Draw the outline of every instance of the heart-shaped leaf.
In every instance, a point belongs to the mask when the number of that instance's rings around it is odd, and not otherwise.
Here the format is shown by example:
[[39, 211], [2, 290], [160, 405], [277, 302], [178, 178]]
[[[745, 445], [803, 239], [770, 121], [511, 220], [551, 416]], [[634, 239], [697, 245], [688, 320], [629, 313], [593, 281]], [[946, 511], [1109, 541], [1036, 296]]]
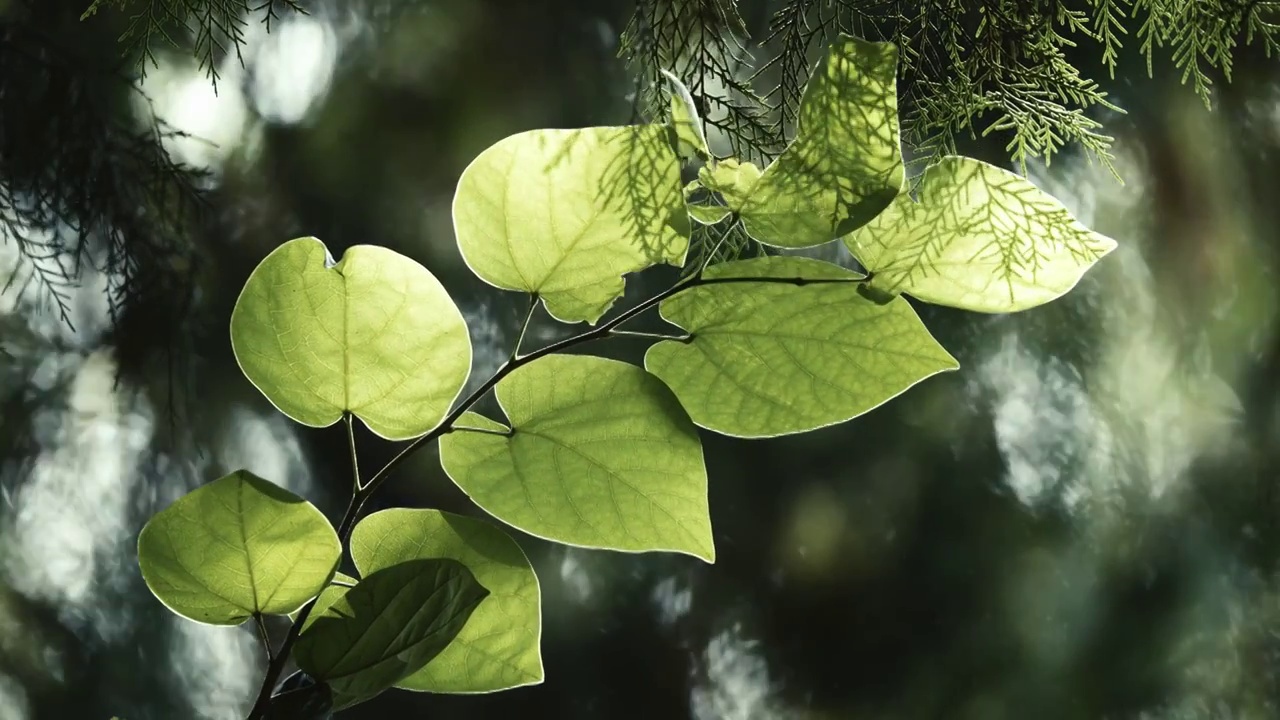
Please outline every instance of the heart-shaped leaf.
[[322, 611], [299, 637], [294, 647], [294, 657], [300, 669], [332, 687], [336, 707], [345, 707], [371, 698], [416, 672], [447, 647], [488, 593], [463, 564], [447, 559], [410, 560], [371, 573]]
[[462, 562], [489, 593], [450, 645], [423, 668], [396, 684], [399, 688], [442, 693], [472, 693], [496, 691], [540, 683], [544, 679], [540, 650], [541, 622], [539, 585], [533, 568], [516, 542], [504, 531], [488, 522], [440, 511], [396, 508], [380, 511], [365, 518], [355, 528], [351, 537], [351, 555], [362, 575], [411, 559], [448, 558]]
[[138, 559], [142, 575], [151, 592], [175, 613], [195, 621], [217, 625], [239, 625], [254, 614], [288, 614], [318, 594], [335, 572], [342, 548], [331, 525], [319, 510], [305, 500], [243, 469], [197, 488], [151, 518], [141, 531], [138, 542]]
[[905, 192], [875, 220], [843, 240], [862, 264], [875, 273], [870, 288], [888, 293], [906, 293], [928, 302], [980, 312], [1001, 313], [1019, 311], [1049, 302], [1068, 292], [1094, 263], [1117, 247], [1115, 241], [1081, 225], [1060, 202], [1017, 174], [974, 159], [949, 155], [926, 170], [920, 184], [918, 203]]
[[795, 140], [763, 173], [738, 208], [748, 234], [765, 244], [793, 248], [807, 247], [831, 241], [871, 221], [891, 203], [903, 185], [904, 175], [899, 138], [896, 88], [897, 48], [891, 43], [868, 42], [842, 34], [831, 47], [825, 61], [815, 72], [806, 87], [799, 106]]
[[596, 322], [624, 291], [623, 275], [658, 264], [682, 265], [688, 248], [690, 227], [682, 196], [678, 161], [664, 125], [528, 131], [505, 138], [482, 152], [462, 173], [452, 209], [458, 245], [467, 264], [481, 279], [499, 288], [537, 294], [551, 315], [565, 322]]
[[308, 237], [286, 242], [266, 257], [251, 274], [235, 306], [230, 323], [234, 355], [247, 378], [282, 412], [303, 425], [326, 428], [350, 411], [381, 437], [398, 440], [421, 436], [438, 425], [464, 385], [470, 370], [472, 349], [464, 319], [437, 278], [416, 262], [391, 250], [374, 246], [352, 246], [335, 265], [321, 241]]
[[456, 431], [441, 438], [441, 461], [447, 473], [478, 505], [498, 519], [531, 534], [566, 544], [624, 551], [677, 551], [713, 562], [714, 553], [707, 500], [706, 472], [698, 432], [668, 388], [642, 369], [622, 362], [587, 356], [549, 355], [519, 368], [498, 383], [495, 394], [512, 427], [469, 413], [461, 418]]
[[[931, 336], [908, 303], [900, 297], [884, 305], [865, 298], [857, 290], [862, 276], [833, 264], [807, 258], [775, 256], [724, 263], [710, 267], [703, 276], [712, 284], [692, 287], [662, 302], [661, 316], [692, 333], [690, 340], [658, 342], [646, 352], [645, 367], [671, 387], [696, 424], [724, 434], [741, 437], [763, 437], [802, 432], [844, 421], [871, 410], [933, 374], [957, 368], [958, 364]], [[766, 278], [774, 281], [746, 282], [715, 282], [729, 278]]]

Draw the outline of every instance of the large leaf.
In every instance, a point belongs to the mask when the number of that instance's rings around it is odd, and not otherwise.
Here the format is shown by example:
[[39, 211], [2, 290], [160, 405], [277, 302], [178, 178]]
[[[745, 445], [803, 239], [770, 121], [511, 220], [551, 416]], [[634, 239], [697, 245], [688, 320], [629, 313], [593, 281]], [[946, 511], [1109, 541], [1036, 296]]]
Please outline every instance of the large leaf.
[[831, 47], [823, 65], [815, 71], [802, 97], [798, 111], [797, 134], [792, 144], [766, 169], [739, 210], [748, 233], [765, 244], [794, 248], [812, 246], [833, 240], [871, 221], [893, 201], [904, 180], [898, 127], [896, 87], [897, 48], [891, 43], [868, 42], [842, 34]]
[[463, 693], [490, 692], [539, 683], [544, 679], [540, 650], [541, 622], [539, 585], [533, 569], [519, 546], [508, 534], [488, 522], [435, 510], [397, 509], [382, 510], [367, 517], [356, 526], [351, 537], [351, 555], [362, 575], [411, 559], [451, 558], [464, 564], [489, 593], [448, 648], [419, 671], [397, 683], [397, 687], [421, 691]]
[[369, 574], [321, 612], [299, 637], [294, 647], [294, 657], [300, 669], [331, 686], [337, 707], [347, 706], [371, 698], [422, 668], [452, 641], [488, 593], [463, 564], [449, 559], [422, 559], [402, 562]]
[[283, 413], [306, 426], [323, 427], [333, 424], [348, 410], [360, 418], [372, 431], [388, 439], [405, 439], [422, 435], [437, 426], [464, 385], [470, 369], [472, 351], [464, 319], [438, 280], [421, 265], [391, 250], [374, 246], [352, 246], [335, 265], [321, 241], [308, 237], [288, 241], [269, 254], [252, 273], [237, 302], [231, 318], [231, 339], [236, 358], [248, 379]]
[[144, 580], [155, 596], [174, 612], [195, 621], [217, 625], [238, 625], [254, 614], [288, 614], [319, 593], [335, 572], [342, 548], [332, 526], [318, 509], [299, 497], [242, 469], [198, 488], [152, 517], [142, 530], [138, 542], [138, 560]]
[[643, 369], [617, 361], [587, 356], [549, 355], [517, 369], [497, 384], [496, 395], [511, 424], [511, 429], [475, 414], [464, 415], [458, 430], [441, 438], [441, 461], [448, 475], [482, 508], [502, 521], [533, 535], [571, 545], [635, 552], [668, 550], [690, 554], [711, 562], [714, 558], [707, 495], [707, 478], [698, 432], [669, 389]]
[[870, 288], [887, 293], [906, 293], [925, 301], [980, 312], [1012, 312], [1037, 306], [1058, 298], [1074, 287], [1087, 269], [1117, 246], [1114, 241], [1081, 225], [1060, 202], [1016, 174], [971, 158], [948, 156], [927, 169], [920, 183], [918, 203], [904, 192], [889, 209], [866, 226], [843, 239], [850, 250], [874, 275]]
[[539, 294], [550, 314], [564, 322], [595, 322], [624, 291], [624, 275], [662, 262], [681, 266], [688, 248], [690, 227], [683, 200], [678, 161], [664, 125], [536, 130], [509, 136], [483, 151], [462, 173], [454, 200], [453, 215], [459, 249], [470, 268], [482, 279], [498, 288]]
[[[692, 287], [662, 302], [661, 316], [692, 333], [690, 340], [658, 342], [646, 352], [645, 367], [669, 385], [697, 424], [724, 434], [742, 437], [762, 437], [802, 432], [841, 422], [871, 410], [931, 375], [958, 367], [956, 361], [934, 340], [907, 302], [900, 297], [882, 305], [860, 296], [856, 285], [861, 276], [831, 263], [799, 257], [768, 257], [725, 263], [708, 268], [704, 278], [777, 278], [784, 282], [724, 282]], [[802, 284], [797, 279], [819, 280]]]

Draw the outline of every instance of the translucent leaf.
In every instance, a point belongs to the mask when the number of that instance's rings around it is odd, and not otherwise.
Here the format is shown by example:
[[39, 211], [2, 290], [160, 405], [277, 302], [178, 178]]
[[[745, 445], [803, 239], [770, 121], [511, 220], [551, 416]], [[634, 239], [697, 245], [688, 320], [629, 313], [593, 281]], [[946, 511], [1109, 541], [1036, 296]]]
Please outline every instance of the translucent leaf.
[[[320, 592], [312, 609], [303, 625], [304, 630], [311, 625], [319, 614], [329, 607], [349, 589], [357, 583], [357, 579], [337, 571], [324, 589]], [[299, 610], [289, 613], [290, 620], [296, 621], [300, 608]]]
[[409, 559], [448, 558], [462, 562], [489, 593], [451, 644], [423, 668], [396, 684], [399, 688], [442, 693], [469, 693], [490, 692], [540, 683], [544, 678], [540, 650], [541, 622], [539, 585], [533, 569], [520, 547], [506, 532], [485, 521], [434, 510], [397, 508], [376, 512], [357, 524], [351, 536], [351, 556], [363, 575]]
[[322, 612], [299, 637], [292, 652], [300, 669], [332, 687], [336, 707], [344, 707], [369, 699], [416, 672], [447, 647], [488, 593], [463, 564], [449, 559], [410, 560], [370, 573]]
[[700, 181], [694, 180], [686, 185], [683, 191], [688, 212], [695, 221], [707, 225], [714, 225], [729, 216], [730, 208], [723, 204], [718, 203]]
[[496, 386], [496, 395], [513, 428], [473, 414], [465, 415], [459, 425], [488, 432], [458, 430], [441, 438], [441, 461], [448, 475], [482, 508], [504, 522], [533, 535], [571, 545], [633, 552], [675, 551], [714, 561], [707, 495], [707, 479], [698, 432], [669, 389], [643, 369], [617, 361], [587, 356], [549, 355], [515, 370]]
[[706, 159], [710, 157], [710, 152], [694, 100], [685, 85], [672, 73], [662, 70], [664, 76], [672, 86], [671, 99], [671, 119], [670, 124], [676, 134], [678, 154], [684, 158], [695, 158]]
[[702, 167], [699, 172], [699, 180], [703, 186], [720, 194], [731, 210], [740, 210], [761, 178], [761, 169], [749, 162], [741, 162], [735, 159], [729, 158]]
[[885, 293], [906, 293], [928, 302], [980, 312], [1012, 312], [1037, 306], [1058, 298], [1074, 287], [1087, 269], [1117, 246], [1113, 240], [1090, 230], [1074, 219], [1061, 203], [1020, 176], [978, 160], [950, 155], [927, 169], [920, 183], [918, 203], [904, 192], [889, 209], [866, 226], [843, 240], [861, 263], [875, 274], [870, 287]]
[[306, 426], [330, 426], [349, 410], [374, 432], [390, 440], [421, 436], [438, 425], [464, 385], [470, 370], [471, 347], [464, 319], [438, 280], [418, 263], [388, 249], [372, 246], [354, 246], [335, 265], [321, 241], [310, 237], [288, 241], [268, 255], [251, 274], [234, 308], [231, 323], [232, 348], [243, 373], [283, 413]]
[[747, 231], [753, 238], [770, 245], [793, 248], [813, 246], [836, 239], [872, 220], [891, 203], [903, 184], [904, 175], [899, 140], [896, 88], [897, 48], [891, 43], [867, 42], [842, 34], [830, 49], [823, 66], [816, 69], [804, 92], [798, 111], [796, 139], [765, 171], [739, 209]]
[[730, 211], [728, 207], [719, 205], [701, 205], [689, 204], [688, 209], [691, 217], [702, 224], [713, 225], [728, 217]]
[[663, 125], [529, 131], [507, 137], [482, 152], [462, 173], [454, 200], [453, 215], [458, 244], [465, 261], [480, 278], [498, 288], [539, 294], [550, 314], [564, 322], [595, 322], [624, 291], [624, 275], [659, 263], [682, 265], [688, 248], [690, 227], [681, 192], [678, 161]]
[[287, 615], [318, 594], [334, 573], [342, 550], [334, 529], [319, 510], [298, 496], [242, 469], [196, 489], [152, 517], [141, 531], [138, 542], [138, 560], [142, 575], [151, 592], [173, 612], [195, 621], [217, 625], [239, 625], [255, 613]]
[[661, 316], [692, 333], [688, 341], [664, 341], [651, 346], [646, 355], [645, 366], [671, 388], [697, 424], [723, 434], [741, 437], [763, 437], [802, 432], [842, 422], [873, 409], [930, 376], [959, 367], [954, 359], [935, 341], [904, 298], [880, 305], [858, 293], [858, 274], [829, 263], [801, 257], [767, 257], [723, 263], [707, 269], [705, 279], [744, 277], [825, 280], [830, 282], [743, 282], [710, 284], [685, 290], [660, 304]]

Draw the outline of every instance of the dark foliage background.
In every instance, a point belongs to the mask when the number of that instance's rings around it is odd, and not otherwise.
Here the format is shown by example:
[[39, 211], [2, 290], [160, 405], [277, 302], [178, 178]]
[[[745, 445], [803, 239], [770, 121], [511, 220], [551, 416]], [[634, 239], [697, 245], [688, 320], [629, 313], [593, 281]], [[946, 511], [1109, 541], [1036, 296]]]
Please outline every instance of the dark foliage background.
[[[350, 717], [773, 718], [1272, 718], [1279, 702], [1280, 335], [1276, 335], [1280, 74], [1260, 43], [1237, 50], [1230, 83], [1214, 82], [1210, 113], [1165, 54], [1150, 77], [1133, 34], [1119, 52], [1114, 80], [1097, 43], [1060, 51], [1128, 114], [1083, 104], [1109, 133], [1122, 187], [1097, 160], [1102, 147], [1068, 143], [1048, 167], [1028, 156], [1031, 175], [1122, 246], [1065, 299], [1029, 313], [991, 318], [922, 307], [924, 320], [964, 366], [853, 422], [799, 437], [747, 442], [705, 435], [718, 554], [714, 567], [684, 558], [571, 551], [522, 537], [544, 589], [545, 685], [485, 697], [387, 694]], [[244, 466], [304, 493], [331, 514], [341, 509], [349, 472], [340, 430], [308, 431], [280, 421], [237, 371], [225, 332], [231, 307], [248, 271], [278, 242], [316, 234], [337, 254], [354, 243], [380, 243], [416, 258], [440, 276], [466, 313], [477, 349], [476, 383], [501, 361], [519, 329], [525, 302], [472, 278], [454, 248], [448, 207], [458, 174], [487, 144], [522, 129], [620, 123], [648, 110], [646, 58], [663, 59], [661, 42], [643, 43], [645, 17], [663, 18], [662, 3], [396, 0], [306, 3], [306, 17], [280, 8], [268, 37], [251, 11], [243, 28], [242, 60], [174, 30], [178, 49], [157, 38], [145, 81], [119, 41], [132, 12], [107, 4], [83, 22], [84, 2], [7, 0], [0, 15], [0, 360], [0, 718], [238, 718], [256, 690], [262, 656], [250, 632], [197, 627], [171, 618], [142, 587], [132, 553], [137, 530], [149, 515], [195, 485]], [[947, 92], [985, 68], [977, 55], [964, 73], [922, 68], [901, 85], [921, 159], [937, 144], [1014, 168], [1010, 131], [937, 140]], [[718, 113], [718, 145], [766, 155], [789, 130], [761, 108], [795, 95], [784, 76], [818, 57], [817, 43], [773, 66]], [[770, 42], [774, 51], [794, 44], [776, 18], [792, 4], [688, 0], [679, 11]], [[384, 503], [474, 512], [425, 452], [390, 482]], [[701, 45], [681, 73], [711, 64], [702, 93], [738, 70]], [[886, 13], [953, 3], [811, 3], [816, 13], [859, 7]], [[638, 361], [640, 341], [620, 340], [590, 351]], [[392, 448], [367, 435], [359, 440], [368, 465], [389, 459]], [[634, 299], [669, 279], [658, 274], [629, 288]], [[545, 321], [532, 329], [544, 343], [565, 330]], [[1032, 3], [987, 3], [1014, 17]], [[891, 13], [866, 34], [895, 32]], [[978, 37], [969, 15], [956, 25]]]

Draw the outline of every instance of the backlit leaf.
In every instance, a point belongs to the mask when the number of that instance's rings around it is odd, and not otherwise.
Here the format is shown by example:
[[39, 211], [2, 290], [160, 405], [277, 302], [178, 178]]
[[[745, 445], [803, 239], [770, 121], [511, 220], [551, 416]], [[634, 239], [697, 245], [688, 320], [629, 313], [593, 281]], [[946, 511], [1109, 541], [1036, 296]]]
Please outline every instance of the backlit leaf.
[[303, 499], [243, 469], [197, 488], [151, 518], [141, 532], [138, 542], [138, 558], [142, 575], [149, 588], [171, 611], [195, 621], [217, 625], [238, 625], [255, 613], [284, 615], [293, 611], [318, 594], [334, 573], [342, 550], [335, 531], [320, 511]]
[[425, 434], [439, 423], [463, 387], [471, 367], [471, 347], [464, 319], [438, 280], [421, 265], [398, 253], [376, 246], [352, 246], [335, 265], [322, 242], [309, 237], [288, 241], [269, 254], [251, 274], [236, 304], [231, 321], [232, 346], [243, 373], [283, 413], [306, 426], [327, 427], [341, 418], [344, 410], [355, 414], [376, 434], [389, 439], [405, 439]]
[[832, 45], [823, 65], [816, 69], [803, 94], [798, 111], [796, 139], [765, 171], [739, 209], [748, 234], [767, 245], [795, 248], [817, 245], [839, 238], [873, 219], [891, 203], [903, 184], [904, 175], [899, 140], [896, 86], [897, 48], [891, 43], [868, 42], [842, 34]]
[[459, 428], [481, 428], [489, 433], [459, 429], [441, 439], [441, 461], [448, 475], [482, 508], [504, 522], [533, 535], [571, 545], [626, 551], [677, 551], [712, 561], [714, 556], [707, 497], [707, 479], [698, 432], [668, 388], [642, 369], [622, 362], [586, 356], [549, 355], [517, 369], [496, 386], [496, 396], [512, 428], [474, 414], [464, 415]]
[[694, 100], [685, 85], [673, 74], [665, 70], [661, 70], [663, 75], [671, 85], [671, 117], [670, 124], [675, 133], [677, 141], [677, 151], [682, 158], [695, 158], [706, 159], [711, 155]]
[[657, 264], [681, 265], [688, 249], [690, 226], [681, 191], [678, 161], [664, 125], [536, 130], [509, 136], [486, 149], [462, 173], [452, 209], [458, 244], [466, 263], [482, 279], [499, 288], [538, 294], [550, 314], [564, 322], [595, 322], [624, 291], [623, 275]]
[[462, 563], [447, 559], [410, 560], [370, 573], [322, 612], [299, 637], [292, 652], [300, 669], [331, 686], [337, 708], [370, 699], [422, 668], [452, 641], [488, 593]]
[[399, 508], [380, 511], [365, 518], [355, 528], [351, 537], [351, 555], [362, 575], [409, 559], [448, 558], [461, 562], [490, 593], [449, 646], [420, 670], [396, 684], [398, 688], [445, 693], [490, 692], [539, 683], [544, 679], [540, 649], [541, 621], [539, 584], [530, 563], [519, 546], [506, 532], [488, 522], [436, 510]]
[[661, 341], [646, 353], [645, 367], [671, 387], [696, 424], [733, 437], [762, 437], [802, 432], [842, 422], [873, 409], [931, 375], [959, 367], [953, 358], [935, 341], [904, 298], [880, 305], [858, 293], [859, 274], [829, 263], [803, 257], [767, 257], [723, 263], [709, 268], [703, 276], [709, 280], [747, 277], [820, 282], [738, 282], [709, 284], [688, 289], [660, 303], [662, 317], [692, 333], [688, 341]]
[[971, 158], [948, 156], [926, 170], [920, 185], [918, 202], [905, 192], [873, 222], [843, 239], [853, 255], [875, 275], [870, 287], [885, 293], [906, 293], [928, 302], [980, 312], [1012, 312], [1037, 306], [1058, 298], [1075, 286], [1088, 268], [1115, 248], [1116, 242], [1081, 225], [1060, 202], [1016, 174]]

